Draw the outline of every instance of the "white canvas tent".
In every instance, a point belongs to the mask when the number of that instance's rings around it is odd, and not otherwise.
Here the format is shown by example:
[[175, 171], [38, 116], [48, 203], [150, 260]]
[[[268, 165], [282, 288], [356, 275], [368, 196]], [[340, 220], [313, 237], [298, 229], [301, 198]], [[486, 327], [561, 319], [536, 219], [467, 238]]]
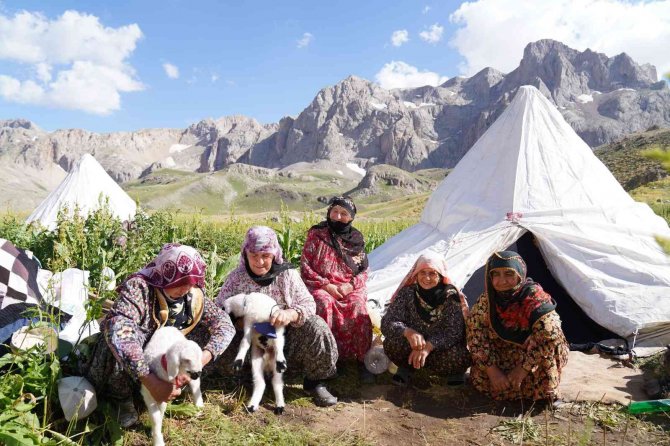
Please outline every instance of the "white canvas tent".
[[423, 212], [420, 222], [392, 238], [370, 254], [369, 299], [383, 307], [419, 254], [428, 249], [444, 255], [450, 268], [450, 278], [461, 288], [473, 273], [483, 265], [492, 252], [506, 249], [528, 230], [535, 237], [540, 251], [554, 277], [591, 319], [620, 336], [629, 337], [639, 330], [638, 344], [652, 345], [670, 342], [670, 261], [653, 238], [657, 235], [670, 237], [669, 225], [645, 204], [635, 202], [567, 123], [553, 105], [535, 87], [525, 86], [519, 89], [514, 100], [432, 194]]
[[55, 228], [59, 210], [66, 205], [71, 213], [77, 205], [82, 215], [87, 215], [92, 211], [100, 207], [101, 197], [106, 197], [109, 201], [109, 207], [114, 216], [122, 220], [130, 220], [134, 218], [136, 211], [136, 203], [106, 172], [91, 154], [85, 154], [78, 160], [64, 179], [31, 214], [25, 222], [29, 223], [35, 221], [51, 230]]

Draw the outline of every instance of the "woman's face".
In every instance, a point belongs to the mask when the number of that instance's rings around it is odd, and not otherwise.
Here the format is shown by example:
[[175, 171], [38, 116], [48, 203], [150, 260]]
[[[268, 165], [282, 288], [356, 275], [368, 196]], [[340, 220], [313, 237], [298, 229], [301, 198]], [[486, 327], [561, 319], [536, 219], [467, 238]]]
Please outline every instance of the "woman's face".
[[329, 212], [329, 216], [330, 220], [334, 221], [338, 221], [347, 224], [353, 220], [349, 211], [342, 207], [338, 205], [333, 206]]
[[274, 257], [273, 253], [261, 252], [255, 253], [247, 251], [246, 253], [249, 266], [252, 272], [257, 275], [260, 276], [267, 274], [270, 271]]
[[517, 273], [511, 269], [499, 268], [491, 270], [490, 274], [493, 288], [497, 291], [501, 292], [510, 290], [514, 288], [521, 280]]
[[187, 284], [185, 285], [168, 288], [166, 288], [163, 290], [166, 296], [170, 298], [175, 299], [185, 295], [191, 288], [191, 284]]
[[430, 289], [438, 285], [440, 280], [440, 276], [437, 270], [430, 268], [422, 268], [417, 274], [417, 281], [420, 286], [424, 289]]

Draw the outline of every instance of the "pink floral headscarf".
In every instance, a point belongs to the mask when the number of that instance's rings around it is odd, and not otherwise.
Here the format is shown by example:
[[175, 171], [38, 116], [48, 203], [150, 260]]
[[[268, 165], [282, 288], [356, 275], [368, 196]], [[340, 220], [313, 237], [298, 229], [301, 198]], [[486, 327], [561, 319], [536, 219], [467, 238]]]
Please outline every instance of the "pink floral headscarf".
[[[442, 284], [451, 284], [453, 285], [447, 274], [447, 263], [443, 256], [433, 251], [427, 251], [419, 256], [410, 270], [392, 296], [390, 302], [393, 302], [399, 291], [403, 288], [417, 283], [417, 276], [420, 271], [428, 268], [436, 270], [442, 277]], [[464, 316], [466, 316], [468, 312], [468, 306], [464, 295], [459, 292], [461, 306]]]
[[244, 267], [245, 263], [245, 252], [260, 253], [269, 253], [273, 254], [275, 263], [279, 264], [283, 264], [283, 253], [276, 234], [270, 227], [264, 226], [252, 226], [247, 232], [243, 243], [241, 247], [241, 252], [240, 265]]
[[204, 289], [205, 283], [206, 264], [197, 250], [192, 247], [175, 243], [170, 243], [164, 245], [156, 258], [139, 271], [129, 277], [141, 276], [152, 286], [163, 289], [182, 286], [187, 284], [196, 285]]

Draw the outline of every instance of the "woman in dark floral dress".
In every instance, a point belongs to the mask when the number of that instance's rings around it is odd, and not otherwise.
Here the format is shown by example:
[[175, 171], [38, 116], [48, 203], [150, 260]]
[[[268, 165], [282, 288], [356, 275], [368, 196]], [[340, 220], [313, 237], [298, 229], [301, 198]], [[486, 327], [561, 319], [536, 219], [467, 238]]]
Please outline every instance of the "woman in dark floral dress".
[[325, 321], [333, 333], [337, 342], [340, 359], [353, 359], [358, 360], [361, 380], [365, 383], [374, 383], [374, 376], [362, 365], [365, 355], [372, 345], [372, 324], [367, 308], [367, 294], [366, 283], [368, 271], [368, 263], [363, 235], [351, 225], [356, 214], [356, 206], [349, 197], [339, 196], [331, 199], [326, 215], [326, 220], [314, 226], [308, 232], [301, 257], [301, 275], [308, 289], [316, 302], [316, 311]]
[[[303, 389], [312, 395], [315, 404], [321, 406], [330, 406], [337, 403], [337, 398], [330, 394], [323, 381], [335, 375], [338, 355], [335, 339], [325, 323], [315, 312], [315, 302], [293, 265], [284, 261], [282, 251], [275, 232], [271, 228], [264, 226], [254, 226], [248, 230], [242, 246], [240, 265], [230, 273], [220, 291], [215, 303], [222, 307], [226, 299], [236, 294], [256, 292], [268, 295], [277, 302], [278, 309], [271, 314], [270, 323], [275, 326], [287, 326], [284, 351], [289, 369], [299, 370], [304, 373]], [[230, 347], [216, 365], [218, 373], [228, 375], [233, 373], [232, 367], [242, 336], [241, 326]]]
[[485, 291], [473, 307], [467, 320], [468, 343], [473, 359], [471, 381], [477, 389], [499, 400], [525, 399], [540, 400], [557, 400], [560, 396], [558, 390], [561, 372], [567, 363], [569, 347], [561, 328], [561, 321], [555, 310], [556, 305], [550, 295], [531, 279], [526, 277], [526, 263], [515, 251], [495, 252], [486, 263]]
[[381, 330], [384, 336], [384, 350], [389, 358], [398, 366], [398, 371], [393, 378], [395, 384], [405, 385], [412, 369], [425, 368], [435, 374], [448, 376], [451, 383], [462, 383], [464, 373], [470, 364], [470, 355], [466, 347], [465, 326], [465, 317], [467, 313], [467, 304], [464, 296], [451, 283], [447, 275], [446, 263], [443, 257], [435, 253], [429, 252], [420, 256], [395, 293], [382, 319]]
[[137, 423], [138, 415], [133, 403], [133, 394], [139, 390], [140, 382], [147, 387], [156, 401], [169, 401], [181, 393], [180, 387], [187, 383], [187, 376], [176, 383], [164, 382], [151, 372], [143, 356], [143, 348], [157, 329], [163, 326], [173, 326], [181, 330], [187, 338], [196, 342], [203, 350], [203, 366], [216, 359], [227, 347], [235, 332], [229, 316], [204, 295], [204, 281], [206, 266], [200, 254], [193, 247], [177, 244], [166, 244], [155, 259], [138, 272], [130, 276], [118, 289], [118, 296], [112, 307], [101, 324], [101, 336], [92, 353], [92, 358], [85, 370], [85, 375], [95, 387], [98, 394], [115, 401], [118, 406], [120, 424], [125, 428]]

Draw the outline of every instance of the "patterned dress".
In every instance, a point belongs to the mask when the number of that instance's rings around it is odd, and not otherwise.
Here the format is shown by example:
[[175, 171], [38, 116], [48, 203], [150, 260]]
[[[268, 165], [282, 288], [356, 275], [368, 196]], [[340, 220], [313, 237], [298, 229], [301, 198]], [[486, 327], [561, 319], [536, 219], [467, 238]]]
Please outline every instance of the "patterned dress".
[[[372, 343], [372, 324], [366, 307], [367, 297], [366, 283], [368, 275], [366, 270], [356, 275], [353, 274], [351, 268], [344, 262], [335, 249], [323, 241], [329, 236], [327, 228], [312, 228], [308, 232], [301, 259], [301, 273], [305, 284], [316, 302], [316, 313], [324, 319], [336, 338], [340, 358], [345, 359], [353, 358], [362, 361]], [[337, 299], [321, 288], [329, 284], [342, 285], [350, 282], [353, 287], [353, 291], [341, 299]]]
[[[474, 387], [497, 400], [510, 400], [523, 398], [535, 400], [559, 398], [558, 388], [561, 371], [567, 363], [569, 350], [569, 346], [562, 332], [560, 319], [556, 311], [551, 311], [535, 322], [530, 335], [522, 346], [499, 338], [491, 327], [489, 313], [489, 300], [486, 293], [481, 295], [478, 301], [471, 310], [466, 322], [468, 343], [473, 359], [473, 366], [471, 370], [471, 381]], [[487, 366], [496, 365], [507, 374], [519, 364], [529, 373], [522, 383], [519, 391], [509, 388], [502, 392], [494, 392], [490, 387], [490, 381], [486, 372]]]
[[400, 289], [386, 311], [382, 319], [381, 330], [384, 337], [384, 350], [388, 357], [398, 366], [409, 367], [408, 358], [411, 352], [411, 348], [403, 333], [406, 328], [410, 328], [422, 334], [426, 341], [433, 343], [434, 349], [428, 356], [424, 367], [436, 374], [443, 375], [450, 375], [464, 373], [470, 365], [470, 354], [466, 346], [465, 323], [460, 301], [456, 299], [449, 299], [444, 303], [444, 308], [437, 319], [430, 323], [425, 321], [418, 313], [415, 302], [415, 285], [410, 285]]
[[[94, 349], [90, 363], [85, 367], [84, 374], [92, 383], [99, 394], [105, 394], [114, 399], [123, 400], [129, 399], [139, 387], [139, 378], [150, 374], [150, 369], [144, 358], [143, 349], [157, 328], [156, 315], [159, 311], [159, 304], [153, 289], [142, 276], [136, 276], [127, 280], [120, 288], [118, 298], [101, 324], [101, 335]], [[227, 348], [235, 333], [230, 317], [211, 301], [205, 297], [202, 318], [192, 331], [185, 336], [194, 341], [203, 349], [211, 352], [214, 361]]]
[[[262, 286], [253, 281], [243, 266], [239, 266], [227, 278], [216, 300], [216, 304], [221, 308], [227, 298], [240, 293], [260, 292], [270, 296], [284, 309], [293, 308], [299, 315], [299, 319], [287, 326], [286, 334], [285, 353], [289, 368], [302, 371], [307, 379], [318, 380], [329, 378], [335, 374], [338, 352], [334, 337], [323, 320], [315, 314], [315, 302], [303, 283], [297, 270], [289, 269], [282, 272], [268, 286]], [[231, 376], [233, 363], [239, 348], [242, 332], [238, 332], [230, 346], [215, 365], [217, 373]]]

